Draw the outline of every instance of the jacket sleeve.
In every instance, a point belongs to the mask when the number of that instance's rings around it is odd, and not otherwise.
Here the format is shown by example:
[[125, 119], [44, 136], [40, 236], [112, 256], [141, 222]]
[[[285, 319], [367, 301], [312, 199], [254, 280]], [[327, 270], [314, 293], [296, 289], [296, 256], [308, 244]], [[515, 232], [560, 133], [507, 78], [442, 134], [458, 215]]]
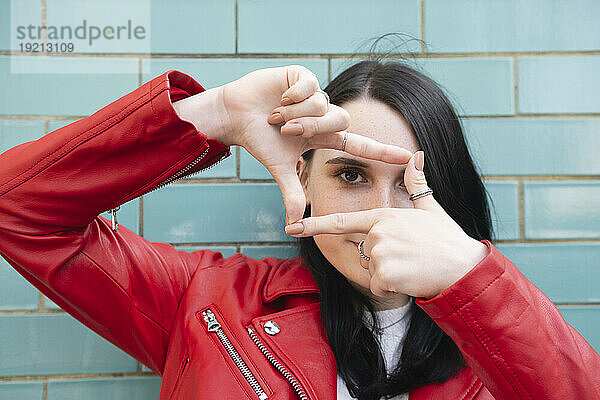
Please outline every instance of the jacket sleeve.
[[197, 131], [191, 123], [179, 119], [171, 101], [205, 91], [190, 77], [177, 71], [168, 71], [89, 116], [48, 134], [37, 140], [19, 145], [0, 155], [0, 254], [24, 277], [57, 304], [87, 326], [159, 374], [163, 369], [171, 326], [181, 298], [196, 269], [222, 262], [222, 253], [206, 250], [190, 253], [175, 250], [172, 245], [149, 242], [123, 226], [114, 231], [111, 222], [98, 214], [142, 195], [175, 178], [203, 170], [231, 154], [229, 147]]
[[600, 357], [577, 331], [567, 323], [552, 302], [518, 270], [514, 264], [497, 250], [488, 240], [482, 240], [489, 248], [488, 255], [482, 260], [465, 276], [437, 296], [429, 300], [419, 299], [415, 300], [455, 342], [469, 365], [496, 399], [600, 399]]

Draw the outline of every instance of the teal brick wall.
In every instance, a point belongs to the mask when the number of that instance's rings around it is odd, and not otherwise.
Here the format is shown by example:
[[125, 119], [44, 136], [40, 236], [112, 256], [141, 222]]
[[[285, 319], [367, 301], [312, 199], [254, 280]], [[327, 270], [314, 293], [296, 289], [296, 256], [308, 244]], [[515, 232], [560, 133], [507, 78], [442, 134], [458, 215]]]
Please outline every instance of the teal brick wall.
[[[491, 198], [497, 247], [555, 302], [564, 316], [600, 351], [600, 101], [600, 2], [589, 0], [560, 1], [556, 0], [385, 0], [374, 2], [351, 0], [316, 1], [244, 0], [144, 0], [150, 12], [150, 52], [87, 51], [55, 57], [11, 52], [11, 0], [0, 1], [0, 152], [37, 138], [72, 121], [88, 115], [168, 69], [178, 69], [193, 76], [206, 88], [224, 84], [258, 68], [300, 63], [315, 72], [323, 87], [342, 70], [366, 55], [374, 38], [393, 31], [415, 38], [394, 49], [391, 58], [403, 58], [438, 81], [454, 103], [462, 119], [467, 141]], [[73, 399], [158, 399], [160, 377], [70, 317], [17, 274], [5, 261], [0, 259], [0, 399], [36, 400]], [[215, 167], [124, 205], [118, 215], [121, 223], [150, 240], [170, 242], [181, 250], [214, 249], [228, 256], [240, 251], [254, 258], [296, 256], [290, 237], [283, 234], [284, 210], [279, 189], [266, 169], [243, 148], [233, 147], [232, 156]], [[63, 20], [62, 14], [87, 3], [80, 1], [36, 0], [28, 12], [42, 21]], [[27, 64], [44, 73], [20, 74], [10, 68]], [[381, 51], [403, 43], [398, 38], [380, 44]], [[106, 6], [106, 16], [119, 15], [119, 9]], [[203, 204], [202, 213], [196, 205], [200, 198]]]

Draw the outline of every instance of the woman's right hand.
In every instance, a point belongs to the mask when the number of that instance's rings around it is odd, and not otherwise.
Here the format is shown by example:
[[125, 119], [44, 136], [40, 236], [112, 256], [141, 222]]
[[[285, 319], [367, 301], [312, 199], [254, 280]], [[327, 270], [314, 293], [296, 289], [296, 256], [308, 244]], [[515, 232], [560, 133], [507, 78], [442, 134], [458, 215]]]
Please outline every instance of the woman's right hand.
[[[310, 149], [325, 148], [342, 150], [344, 135], [347, 135], [345, 151], [356, 156], [392, 163], [406, 164], [412, 155], [411, 151], [395, 146], [382, 144], [369, 138], [343, 131], [349, 126], [349, 114], [342, 108], [328, 103], [327, 97], [320, 91], [317, 77], [307, 68], [297, 65], [283, 67], [263, 69], [252, 72], [237, 80], [215, 89], [218, 91], [215, 96], [226, 117], [222, 124], [219, 140], [226, 145], [238, 145], [244, 147], [249, 153], [266, 167], [278, 184], [282, 194], [286, 211], [286, 220], [289, 225], [303, 217], [306, 201], [296, 170], [296, 164], [302, 153]], [[281, 116], [280, 120], [275, 119], [274, 112], [278, 112]]]

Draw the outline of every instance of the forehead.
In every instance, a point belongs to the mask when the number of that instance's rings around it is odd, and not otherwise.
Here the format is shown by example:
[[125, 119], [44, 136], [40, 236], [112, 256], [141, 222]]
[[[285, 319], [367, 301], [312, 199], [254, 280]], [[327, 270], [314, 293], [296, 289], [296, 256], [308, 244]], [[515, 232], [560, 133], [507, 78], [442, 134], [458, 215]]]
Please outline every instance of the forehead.
[[[420, 151], [420, 147], [414, 134], [410, 126], [403, 116], [397, 111], [389, 106], [377, 100], [361, 98], [341, 105], [350, 115], [350, 124], [347, 130], [349, 132], [367, 137], [386, 144], [390, 144], [402, 147], [412, 152]], [[330, 158], [343, 155], [358, 159], [365, 160], [364, 158], [352, 155], [341, 151], [328, 149], [318, 149], [315, 153], [315, 157], [319, 157], [324, 161]]]

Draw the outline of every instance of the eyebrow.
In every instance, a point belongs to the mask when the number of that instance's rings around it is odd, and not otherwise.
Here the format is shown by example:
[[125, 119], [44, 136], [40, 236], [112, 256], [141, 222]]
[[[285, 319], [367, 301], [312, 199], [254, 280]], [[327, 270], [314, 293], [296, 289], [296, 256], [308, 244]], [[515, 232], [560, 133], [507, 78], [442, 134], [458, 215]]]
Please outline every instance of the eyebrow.
[[334, 157], [326, 162], [325, 164], [341, 164], [358, 166], [360, 167], [367, 168], [370, 166], [369, 165], [357, 160], [351, 158], [343, 157]]

